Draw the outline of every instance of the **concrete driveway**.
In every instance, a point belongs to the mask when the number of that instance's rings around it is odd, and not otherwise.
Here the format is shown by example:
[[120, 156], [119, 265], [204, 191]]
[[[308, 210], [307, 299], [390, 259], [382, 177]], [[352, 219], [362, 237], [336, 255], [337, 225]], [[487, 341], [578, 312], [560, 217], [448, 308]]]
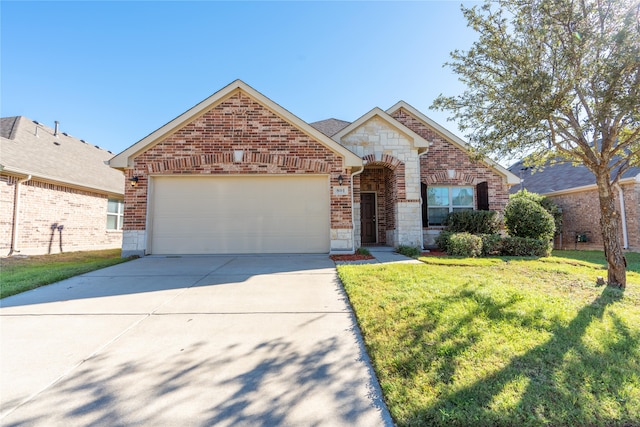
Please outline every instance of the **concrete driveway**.
[[0, 353], [1, 426], [34, 425], [60, 426], [111, 425], [197, 426], [202, 425], [379, 426], [392, 425], [369, 364], [333, 264], [326, 255], [147, 257], [79, 276], [52, 285], [0, 300], [1, 344]]

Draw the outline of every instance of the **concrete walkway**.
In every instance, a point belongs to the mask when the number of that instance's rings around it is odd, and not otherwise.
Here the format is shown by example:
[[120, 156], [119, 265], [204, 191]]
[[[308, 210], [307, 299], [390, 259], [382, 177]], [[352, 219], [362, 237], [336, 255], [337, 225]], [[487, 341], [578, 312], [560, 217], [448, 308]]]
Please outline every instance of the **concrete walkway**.
[[242, 425], [283, 426], [392, 426], [333, 264], [326, 255], [290, 256], [226, 256], [148, 257], [100, 270], [0, 300], [0, 424], [4, 426], [31, 425], [62, 426], [97, 425], [237, 426]]

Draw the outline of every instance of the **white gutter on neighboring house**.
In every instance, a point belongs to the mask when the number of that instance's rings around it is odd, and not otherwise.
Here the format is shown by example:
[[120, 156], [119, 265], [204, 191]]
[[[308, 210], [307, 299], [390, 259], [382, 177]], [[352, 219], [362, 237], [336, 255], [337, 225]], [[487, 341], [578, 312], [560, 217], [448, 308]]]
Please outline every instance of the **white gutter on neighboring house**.
[[621, 216], [622, 227], [623, 241], [623, 248], [627, 250], [629, 246], [628, 243], [628, 235], [626, 217], [625, 209], [624, 194], [622, 189], [620, 185], [616, 183], [616, 187], [618, 191], [619, 197]]
[[17, 248], [18, 237], [19, 231], [19, 218], [20, 196], [20, 185], [32, 179], [32, 175], [28, 175], [27, 177], [19, 180], [15, 182], [14, 206], [13, 219], [12, 234], [10, 251], [8, 255], [10, 256], [15, 252], [20, 252]]

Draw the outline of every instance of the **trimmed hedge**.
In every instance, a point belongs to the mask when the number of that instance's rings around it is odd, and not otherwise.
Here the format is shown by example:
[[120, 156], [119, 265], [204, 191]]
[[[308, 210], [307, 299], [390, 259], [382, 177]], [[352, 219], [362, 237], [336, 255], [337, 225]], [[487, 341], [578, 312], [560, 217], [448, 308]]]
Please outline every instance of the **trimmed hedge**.
[[465, 232], [478, 235], [485, 234], [495, 234], [499, 232], [501, 227], [501, 220], [496, 211], [467, 210], [450, 213], [446, 221], [447, 230], [454, 232]]
[[397, 252], [405, 256], [414, 258], [419, 256], [421, 253], [421, 249], [416, 247], [403, 245], [401, 245], [397, 247], [396, 252]]
[[448, 253], [453, 256], [474, 257], [479, 257], [482, 253], [482, 237], [465, 232], [463, 233], [454, 233], [450, 236], [448, 244]]
[[551, 256], [552, 246], [551, 242], [542, 240], [522, 237], [508, 237], [502, 240], [502, 248], [501, 253], [505, 256], [523, 256], [544, 257]]
[[487, 234], [480, 236], [472, 235], [468, 233], [456, 233], [444, 231], [435, 239], [439, 249], [453, 256], [471, 257], [484, 256], [503, 256], [546, 257], [551, 255], [552, 246], [551, 242], [537, 239], [518, 237], [509, 237], [503, 238], [497, 234]]

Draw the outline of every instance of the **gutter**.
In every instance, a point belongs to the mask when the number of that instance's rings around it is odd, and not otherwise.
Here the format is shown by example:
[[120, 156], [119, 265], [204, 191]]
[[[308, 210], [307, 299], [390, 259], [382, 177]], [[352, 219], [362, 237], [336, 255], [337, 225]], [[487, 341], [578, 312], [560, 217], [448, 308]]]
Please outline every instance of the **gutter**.
[[621, 215], [622, 228], [623, 240], [623, 249], [629, 249], [628, 240], [628, 234], [626, 216], [625, 208], [624, 195], [623, 191], [620, 185], [616, 183], [615, 187], [618, 191], [619, 199]]
[[19, 233], [19, 223], [20, 193], [20, 185], [27, 182], [32, 179], [32, 175], [28, 175], [27, 177], [19, 180], [15, 183], [14, 203], [13, 218], [12, 231], [10, 252], [9, 252], [8, 256], [10, 256], [15, 252], [20, 252], [17, 248], [18, 237]]

